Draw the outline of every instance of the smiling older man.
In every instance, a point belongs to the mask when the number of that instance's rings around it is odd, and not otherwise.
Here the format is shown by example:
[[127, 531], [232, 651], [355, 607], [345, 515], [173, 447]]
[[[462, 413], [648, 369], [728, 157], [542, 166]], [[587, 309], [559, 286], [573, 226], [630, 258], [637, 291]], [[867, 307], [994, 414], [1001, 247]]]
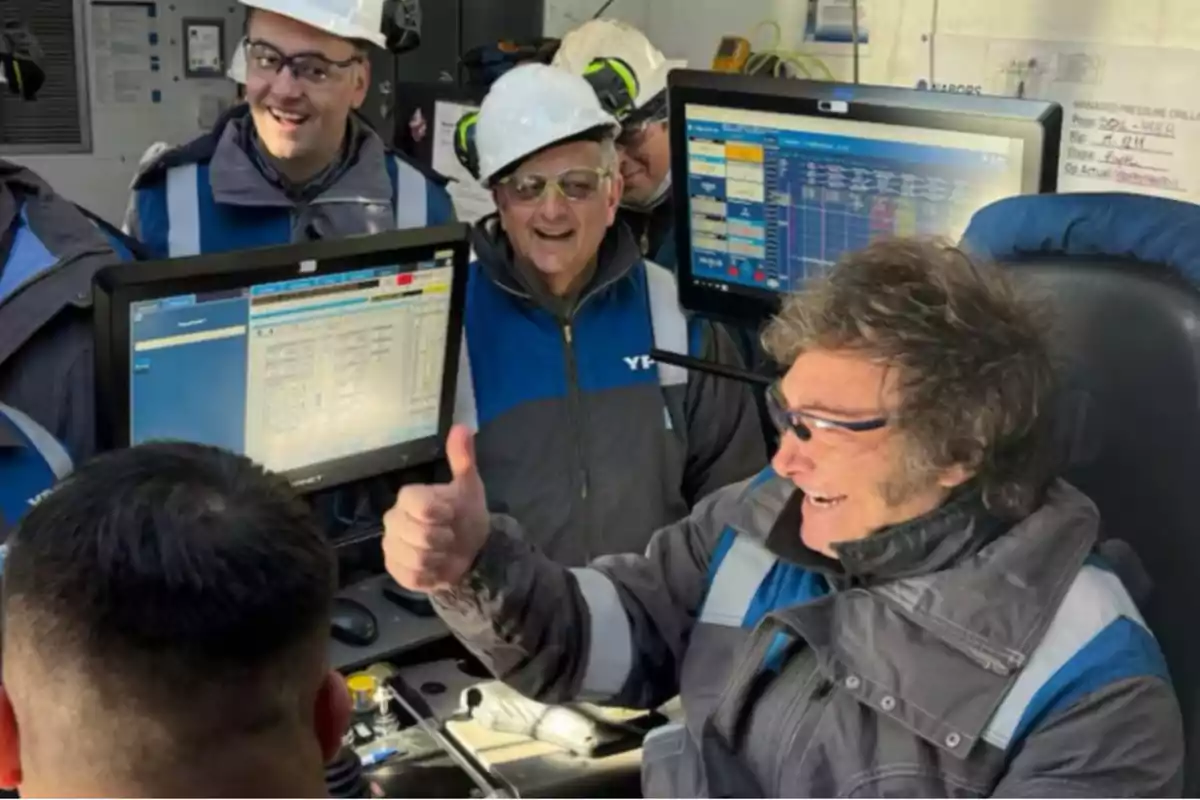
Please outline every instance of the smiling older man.
[[459, 381], [460, 419], [479, 429], [480, 464], [492, 508], [520, 519], [531, 540], [559, 562], [578, 566], [603, 553], [642, 552], [653, 530], [687, 514], [693, 503], [713, 490], [757, 472], [767, 459], [751, 394], [739, 383], [654, 364], [649, 355], [655, 346], [737, 365], [737, 353], [729, 336], [708, 323], [687, 319], [679, 307], [673, 273], [644, 259], [626, 225], [614, 224], [623, 186], [614, 139], [620, 128], [583, 77], [544, 65], [526, 65], [510, 71], [493, 85], [472, 127], [469, 119], [459, 134], [477, 144], [466, 158], [493, 193], [499, 213], [478, 225], [473, 242], [479, 261], [473, 266], [467, 293], [465, 358]]

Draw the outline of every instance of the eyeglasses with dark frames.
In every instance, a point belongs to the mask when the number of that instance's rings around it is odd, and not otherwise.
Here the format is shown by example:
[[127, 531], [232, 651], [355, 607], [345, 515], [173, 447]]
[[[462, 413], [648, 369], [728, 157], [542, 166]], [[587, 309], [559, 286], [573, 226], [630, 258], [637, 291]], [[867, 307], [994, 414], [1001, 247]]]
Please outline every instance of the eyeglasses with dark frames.
[[305, 52], [287, 55], [270, 43], [260, 40], [250, 40], [244, 44], [248, 70], [277, 76], [287, 67], [298, 80], [317, 85], [328, 82], [330, 78], [341, 74], [354, 65], [360, 63], [364, 60], [360, 54], [340, 61], [330, 59], [319, 53]]
[[772, 422], [781, 434], [792, 432], [802, 441], [811, 440], [814, 430], [841, 430], [857, 433], [878, 430], [886, 426], [889, 421], [887, 417], [877, 417], [864, 420], [847, 421], [831, 419], [821, 416], [788, 408], [779, 383], [777, 382], [768, 387], [766, 392], [767, 410]]

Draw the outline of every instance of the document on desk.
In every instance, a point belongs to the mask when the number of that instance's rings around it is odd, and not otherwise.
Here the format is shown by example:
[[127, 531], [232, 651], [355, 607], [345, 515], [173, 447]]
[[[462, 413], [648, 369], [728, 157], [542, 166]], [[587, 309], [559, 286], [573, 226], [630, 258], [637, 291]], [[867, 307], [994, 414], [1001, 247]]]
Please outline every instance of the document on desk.
[[1064, 110], [1058, 190], [1065, 192], [1126, 191], [1200, 202], [1200, 95], [1194, 86], [1200, 73], [1200, 50], [1117, 46], [1086, 43], [991, 39], [971, 36], [939, 35], [935, 41], [935, 73], [931, 85], [998, 95], [1059, 101]]
[[455, 208], [459, 221], [473, 223], [496, 210], [490, 192], [482, 188], [477, 181], [459, 162], [455, 153], [454, 144], [457, 123], [467, 112], [479, 110], [473, 106], [445, 101], [436, 101], [434, 112], [434, 137], [432, 149], [432, 167], [443, 175], [453, 179], [447, 188]]

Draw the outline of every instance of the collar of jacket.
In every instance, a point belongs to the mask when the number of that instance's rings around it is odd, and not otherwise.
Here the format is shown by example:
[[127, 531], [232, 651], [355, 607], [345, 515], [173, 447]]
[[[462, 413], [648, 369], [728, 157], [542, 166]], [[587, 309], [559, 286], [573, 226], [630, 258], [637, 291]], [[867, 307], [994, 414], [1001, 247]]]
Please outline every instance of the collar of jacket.
[[[1040, 508], [999, 534], [969, 513], [969, 502], [881, 532], [879, 536], [906, 540], [904, 545], [889, 543], [838, 549], [855, 566], [865, 565], [894, 552], [905, 576], [840, 590], [814, 601], [769, 614], [770, 624], [789, 629], [815, 649], [828, 677], [841, 684], [854, 676], [857, 696], [929, 741], [961, 758], [983, 734], [989, 720], [1039, 643], [1098, 538], [1099, 514], [1093, 502], [1072, 486], [1061, 480], [1050, 487]], [[798, 540], [798, 493], [790, 481], [773, 475], [751, 486], [744, 498], [738, 530], [778, 546], [784, 525], [791, 540]]]
[[[24, 206], [31, 227], [47, 249], [57, 257], [59, 267], [85, 256], [98, 256], [104, 263], [115, 255], [105, 237], [75, 205], [58, 194], [34, 172], [13, 163], [0, 159], [0, 231], [5, 231], [17, 223], [17, 217]], [[90, 293], [85, 291], [82, 302], [77, 292], [90, 286], [92, 276], [90, 271], [79, 288], [62, 296], [62, 285], [43, 282], [35, 283], [27, 290], [11, 295], [9, 299], [19, 297], [21, 323], [15, 326], [18, 330], [29, 322], [32, 313], [32, 328], [53, 317], [67, 304], [90, 305]], [[0, 364], [28, 340], [0, 321], [0, 328], [7, 335], [0, 338]], [[0, 424], [0, 447], [24, 446], [24, 442], [5, 426]], [[6, 303], [0, 300], [0, 312], [4, 311]], [[30, 291], [50, 297], [31, 296]]]
[[40, 196], [53, 194], [53, 189], [33, 171], [12, 162], [0, 159], [0, 231], [6, 231], [14, 224], [24, 200], [19, 202], [17, 197], [18, 193], [23, 196]]
[[0, 159], [0, 185], [9, 186], [16, 186], [28, 192], [47, 192], [52, 191], [50, 186], [34, 172], [25, 167], [10, 161]]
[[[24, 209], [30, 225], [44, 246], [62, 262], [90, 254], [109, 256], [114, 254], [113, 248], [100, 229], [73, 203], [58, 193], [36, 173], [13, 163], [0, 159], [0, 231], [8, 230], [16, 221], [17, 215]], [[90, 305], [90, 298], [84, 305]]]
[[[834, 585], [866, 589], [858, 595], [881, 598], [916, 625], [993, 672], [1006, 676], [1024, 665], [1072, 581], [1097, 541], [1099, 513], [1092, 501], [1065, 481], [1058, 481], [1048, 489], [1043, 504], [1029, 516], [1010, 526], [986, 513], [974, 492], [966, 492], [928, 515], [884, 530], [867, 539], [839, 546], [839, 560], [828, 559], [804, 547], [798, 536], [802, 495], [788, 479], [773, 474], [746, 493], [735, 529], [761, 539], [781, 559], [830, 576]], [[866, 650], [857, 656], [867, 661], [878, 656]]]
[[[553, 301], [539, 285], [533, 285], [516, 264], [512, 246], [500, 225], [498, 215], [492, 215], [482, 220], [471, 230], [472, 245], [480, 268], [491, 281], [508, 293], [549, 311], [554, 311]], [[598, 251], [596, 269], [589, 284], [581, 291], [575, 309], [625, 277], [642, 259], [637, 243], [626, 225], [618, 221], [607, 231]]]
[[[217, 142], [210, 161], [209, 178], [214, 200], [219, 203], [247, 207], [295, 207], [298, 203], [288, 192], [280, 181], [263, 172], [253, 151], [253, 144], [246, 128], [253, 125], [248, 106], [239, 106], [240, 113], [232, 113], [223, 118], [213, 132]], [[353, 138], [346, 156], [348, 160], [337, 179], [308, 201], [308, 204], [343, 203], [390, 204], [392, 200], [392, 185], [384, 162], [387, 152], [382, 139], [367, 126], [352, 119], [346, 134]]]
[[[0, 241], [2, 241], [6, 232], [10, 231], [14, 225], [19, 211], [20, 205], [14, 191], [17, 187], [12, 184], [0, 173]], [[0, 170], [3, 170], [4, 162], [0, 162]]]

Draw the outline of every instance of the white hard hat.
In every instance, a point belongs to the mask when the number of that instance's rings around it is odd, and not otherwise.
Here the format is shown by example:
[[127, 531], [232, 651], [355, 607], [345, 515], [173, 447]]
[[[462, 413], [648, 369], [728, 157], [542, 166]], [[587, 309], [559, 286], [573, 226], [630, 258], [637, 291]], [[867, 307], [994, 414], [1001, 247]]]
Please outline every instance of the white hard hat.
[[384, 0], [241, 0], [242, 4], [249, 7], [280, 14], [342, 38], [368, 41], [382, 48], [386, 46], [386, 39], [382, 31]]
[[616, 19], [602, 18], [589, 21], [567, 33], [564, 37], [552, 63], [579, 75], [597, 58], [619, 58], [635, 72], [640, 88], [635, 104], [637, 108], [642, 108], [667, 88], [667, 75], [671, 69], [686, 67], [687, 61], [669, 60], [638, 28]]
[[602, 108], [595, 92], [582, 75], [542, 64], [526, 64], [511, 69], [495, 81], [482, 104], [476, 125], [476, 137], [480, 179], [487, 186], [499, 172], [545, 147], [606, 126], [616, 135], [621, 129], [616, 119]]
[[245, 52], [247, 41], [246, 37], [242, 37], [237, 44], [231, 55], [229, 68], [227, 71], [227, 77], [235, 82], [239, 84], [245, 85], [247, 80], [247, 65]]

